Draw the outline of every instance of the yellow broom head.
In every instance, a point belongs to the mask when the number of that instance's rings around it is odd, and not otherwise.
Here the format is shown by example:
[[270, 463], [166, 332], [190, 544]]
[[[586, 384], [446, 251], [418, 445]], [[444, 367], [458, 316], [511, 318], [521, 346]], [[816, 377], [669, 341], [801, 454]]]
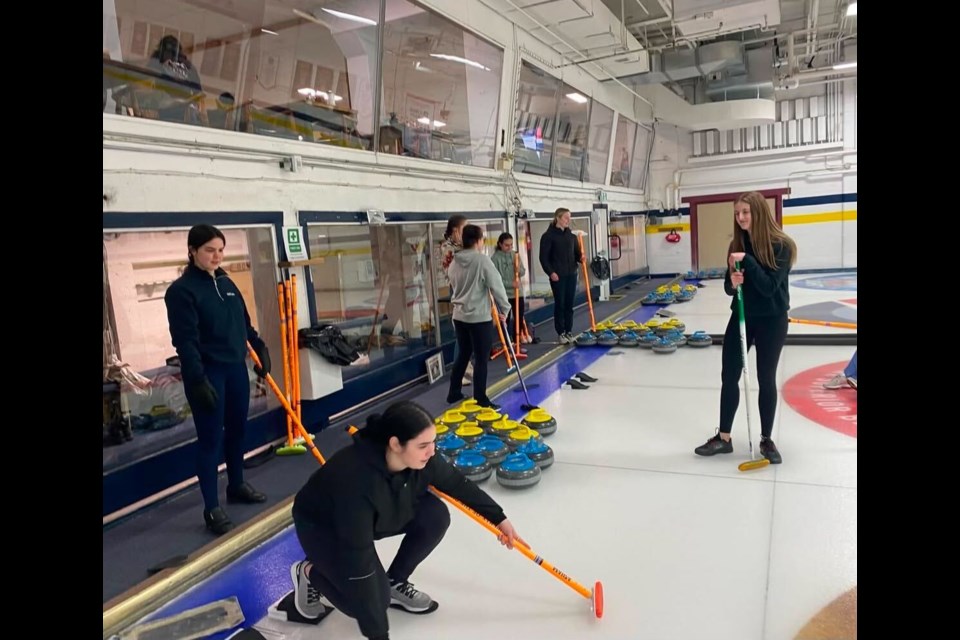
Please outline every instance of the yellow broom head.
[[749, 460], [740, 464], [738, 468], [741, 472], [753, 470], [762, 468], [768, 466], [770, 463], [769, 459], [763, 458], [753, 460]]

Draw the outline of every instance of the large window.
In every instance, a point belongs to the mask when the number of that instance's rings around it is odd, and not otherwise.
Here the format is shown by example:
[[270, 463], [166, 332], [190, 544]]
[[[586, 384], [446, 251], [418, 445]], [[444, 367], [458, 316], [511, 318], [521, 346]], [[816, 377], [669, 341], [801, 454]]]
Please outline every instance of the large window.
[[[123, 446], [104, 450], [104, 468], [138, 458], [195, 437], [191, 413], [183, 391], [179, 367], [167, 360], [177, 354], [171, 342], [164, 297], [167, 290], [187, 266], [187, 228], [162, 231], [126, 232], [104, 230], [104, 329], [103, 334], [105, 380], [120, 381], [116, 368], [119, 364], [130, 374], [142, 376], [150, 381], [143, 389], [120, 383], [120, 409], [133, 434], [133, 440]], [[222, 266], [241, 291], [253, 324], [274, 354], [279, 354], [279, 310], [276, 295], [276, 257], [272, 227], [222, 228], [226, 239], [225, 256]], [[276, 401], [250, 370], [251, 417], [277, 406]]]
[[[544, 272], [539, 260], [540, 242], [543, 235], [553, 221], [552, 216], [518, 221], [518, 230], [522, 240], [518, 244], [527, 269], [527, 275], [523, 284], [528, 296], [529, 306], [531, 310], [549, 303], [553, 295], [548, 274]], [[583, 246], [588, 266], [591, 258], [592, 236], [593, 230], [589, 216], [572, 217], [570, 228], [573, 231], [584, 231], [587, 235], [583, 235]], [[582, 292], [586, 289], [581, 268], [578, 272], [577, 292]]]
[[[490, 168], [494, 163], [503, 52], [447, 20], [405, 0], [359, 0], [324, 2], [309, 0], [252, 0], [243, 3], [182, 0], [116, 0], [104, 9], [103, 56], [103, 110], [110, 113], [369, 150], [379, 137], [379, 151]], [[385, 6], [382, 66], [378, 57], [381, 3]], [[381, 99], [381, 114], [374, 114], [378, 91]]]
[[619, 186], [626, 187], [630, 185], [631, 175], [631, 169], [633, 162], [637, 128], [636, 123], [620, 114], [618, 121], [613, 153], [613, 159], [609, 184], [613, 186]]
[[642, 215], [617, 217], [610, 221], [610, 235], [619, 237], [611, 238], [611, 250], [614, 257], [619, 254], [619, 260], [611, 260], [611, 268], [612, 276], [617, 277], [636, 272], [648, 267], [646, 252], [645, 236], [646, 216]]
[[607, 166], [610, 153], [610, 146], [614, 114], [613, 110], [593, 100], [591, 106], [587, 156], [584, 179], [588, 183], [605, 184]]
[[554, 132], [556, 124], [557, 102], [560, 86], [560, 82], [545, 72], [523, 61], [521, 68], [517, 108], [515, 114], [514, 171], [545, 176], [549, 175], [553, 150]]
[[384, 27], [383, 94], [380, 123], [380, 151], [461, 164], [493, 168], [503, 55], [501, 50], [479, 39], [456, 25], [405, 0], [386, 0], [386, 21]]
[[309, 225], [308, 232], [311, 259], [322, 258], [324, 262], [310, 266], [318, 321], [336, 324], [369, 358], [343, 370], [344, 378], [348, 379], [388, 361], [407, 356], [436, 346], [434, 305], [429, 228], [427, 224], [392, 224], [383, 226], [333, 225]]

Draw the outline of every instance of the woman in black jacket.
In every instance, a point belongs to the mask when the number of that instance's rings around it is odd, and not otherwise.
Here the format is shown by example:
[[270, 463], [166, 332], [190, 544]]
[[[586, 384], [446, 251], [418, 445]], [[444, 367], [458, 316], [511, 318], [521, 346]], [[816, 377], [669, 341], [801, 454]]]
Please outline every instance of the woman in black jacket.
[[554, 320], [559, 342], [563, 344], [573, 343], [575, 339], [572, 334], [573, 322], [573, 309], [577, 286], [578, 272], [583, 257], [578, 240], [570, 230], [571, 212], [565, 208], [557, 208], [554, 219], [540, 239], [539, 259], [541, 266], [550, 279], [550, 283], [554, 298]]
[[[376, 414], [368, 418], [366, 427], [357, 433], [352, 443], [332, 456], [296, 495], [292, 511], [297, 535], [307, 558], [291, 566], [297, 611], [306, 618], [316, 618], [324, 612], [325, 603], [356, 619], [363, 636], [372, 640], [388, 640], [387, 606], [422, 614], [434, 611], [438, 604], [408, 581], [413, 572], [441, 541], [451, 520], [446, 506], [427, 490], [430, 484], [469, 506], [502, 530], [501, 542], [510, 548], [519, 537], [498, 503], [444, 460], [434, 456], [436, 432], [432, 417], [421, 406], [406, 400], [389, 406], [382, 416]], [[377, 539], [406, 534], [389, 569], [384, 571], [373, 542]]]
[[733, 452], [731, 432], [740, 397], [739, 382], [743, 368], [736, 294], [737, 286], [742, 286], [744, 302], [747, 344], [756, 346], [761, 428], [760, 453], [774, 464], [782, 463], [782, 458], [771, 437], [777, 405], [776, 370], [788, 330], [789, 288], [789, 275], [797, 255], [796, 244], [777, 224], [763, 195], [755, 191], [740, 196], [734, 204], [735, 219], [733, 240], [730, 246], [724, 285], [726, 293], [733, 297], [731, 308], [732, 312], [724, 337], [722, 355], [722, 379], [719, 430], [717, 434], [695, 450], [696, 454], [706, 456]]
[[262, 367], [253, 367], [258, 376], [265, 377], [270, 370], [269, 351], [252, 324], [240, 291], [220, 265], [223, 259], [225, 237], [219, 229], [210, 225], [195, 225], [188, 233], [188, 265], [183, 273], [166, 291], [165, 300], [172, 342], [179, 357], [184, 388], [197, 431], [197, 473], [205, 507], [204, 519], [208, 528], [219, 536], [233, 528], [233, 524], [219, 503], [217, 481], [221, 440], [225, 450], [228, 480], [227, 502], [254, 503], [263, 502], [268, 498], [243, 480], [244, 434], [249, 407], [250, 386], [246, 361], [248, 340], [259, 357]]

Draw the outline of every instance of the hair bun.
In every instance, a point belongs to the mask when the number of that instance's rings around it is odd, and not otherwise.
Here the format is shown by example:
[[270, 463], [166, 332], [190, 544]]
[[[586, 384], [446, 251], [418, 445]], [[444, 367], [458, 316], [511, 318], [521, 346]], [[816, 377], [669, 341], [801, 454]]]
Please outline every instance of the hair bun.
[[382, 415], [378, 413], [373, 414], [369, 415], [366, 421], [366, 428], [373, 430], [377, 429], [382, 419]]

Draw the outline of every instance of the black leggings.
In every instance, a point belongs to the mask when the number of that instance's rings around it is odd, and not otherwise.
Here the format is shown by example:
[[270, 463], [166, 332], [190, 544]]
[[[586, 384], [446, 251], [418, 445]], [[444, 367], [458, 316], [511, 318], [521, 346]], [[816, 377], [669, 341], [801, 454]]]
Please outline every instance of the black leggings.
[[[432, 494], [425, 494], [417, 503], [414, 518], [400, 531], [392, 535], [404, 534], [404, 538], [389, 569], [385, 572], [378, 562], [376, 569], [376, 576], [383, 602], [389, 603], [390, 582], [406, 582], [421, 562], [426, 559], [443, 538], [450, 523], [450, 515], [446, 506]], [[360, 605], [347, 596], [341, 586], [347, 579], [340, 567], [339, 556], [341, 543], [337, 538], [332, 526], [319, 526], [299, 520], [295, 515], [294, 520], [298, 538], [307, 558], [312, 564], [308, 578], [312, 586], [318, 589], [334, 607], [346, 615], [355, 619]], [[360, 629], [367, 635], [368, 630]]]
[[471, 323], [454, 320], [459, 350], [451, 374], [448, 398], [458, 398], [462, 391], [462, 382], [467, 366], [470, 361], [471, 355], [475, 355], [474, 363], [473, 384], [474, 398], [482, 406], [489, 406], [491, 402], [486, 393], [487, 379], [487, 372], [493, 340], [493, 328], [492, 320], [476, 323]]
[[554, 298], [554, 314], [555, 330], [559, 336], [573, 331], [574, 299], [577, 293], [578, 271], [572, 274], [560, 276], [557, 282], [550, 282]]
[[[788, 330], [788, 319], [785, 315], [747, 319], [746, 325], [747, 345], [756, 347], [757, 357], [757, 376], [759, 384], [759, 409], [762, 435], [769, 438], [773, 428], [777, 402], [776, 373], [779, 360]], [[720, 433], [730, 433], [739, 403], [740, 394], [739, 383], [742, 372], [742, 363], [738, 316], [734, 312], [729, 320], [724, 337], [722, 352], [722, 382], [720, 412]]]

